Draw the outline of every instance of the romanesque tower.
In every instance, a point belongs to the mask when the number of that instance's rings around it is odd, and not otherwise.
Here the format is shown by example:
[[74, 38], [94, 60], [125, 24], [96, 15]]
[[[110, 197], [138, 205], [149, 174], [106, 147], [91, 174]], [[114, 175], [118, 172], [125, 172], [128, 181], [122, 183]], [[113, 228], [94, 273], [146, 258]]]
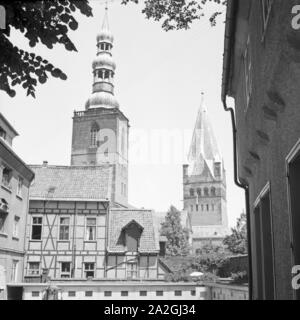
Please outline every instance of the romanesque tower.
[[203, 102], [203, 94], [202, 99], [196, 122], [188, 157], [188, 164], [183, 166], [183, 178], [184, 210], [188, 213], [189, 224], [192, 229], [192, 238], [193, 252], [202, 246], [209, 243], [220, 244], [228, 231], [226, 200], [226, 182], [224, 166], [208, 116], [206, 108]]
[[75, 111], [73, 119], [73, 129], [72, 144], [71, 165], [75, 166], [82, 165], [90, 166], [93, 165], [97, 166], [107, 164], [112, 165], [112, 184], [114, 199], [111, 201], [116, 205], [127, 206], [128, 202], [128, 143], [129, 121], [120, 109], [119, 104], [114, 94], [114, 81], [116, 66], [112, 56], [112, 51], [114, 39], [109, 27], [107, 9], [101, 30], [97, 37], [97, 55], [92, 64], [93, 74], [93, 82], [92, 93], [85, 105], [85, 111]]

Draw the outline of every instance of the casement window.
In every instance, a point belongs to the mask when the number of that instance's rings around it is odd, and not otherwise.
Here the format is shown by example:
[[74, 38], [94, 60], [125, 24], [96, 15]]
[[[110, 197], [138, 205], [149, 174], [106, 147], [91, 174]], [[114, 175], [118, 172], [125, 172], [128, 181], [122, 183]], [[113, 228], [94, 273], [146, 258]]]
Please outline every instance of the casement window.
[[95, 263], [84, 263], [84, 269], [85, 277], [88, 278], [94, 278], [95, 274]]
[[22, 197], [22, 193], [23, 185], [24, 181], [22, 177], [19, 177], [18, 180], [17, 192], [17, 196]]
[[273, 249], [272, 217], [270, 188], [268, 184], [263, 190], [257, 199], [254, 205], [254, 221], [255, 229], [254, 227], [255, 243], [256, 270], [257, 280], [257, 299], [262, 300], [260, 299], [270, 300], [274, 299], [274, 272]]
[[61, 262], [61, 266], [60, 275], [61, 278], [71, 278], [71, 263], [69, 262]]
[[85, 236], [86, 241], [95, 241], [96, 239], [96, 218], [86, 218], [86, 238]]
[[60, 218], [60, 223], [59, 236], [59, 240], [69, 240], [69, 231], [70, 225], [69, 227], [70, 222], [70, 218], [65, 217], [61, 217], [63, 218]]
[[41, 240], [42, 236], [42, 226], [43, 218], [41, 217], [32, 217], [32, 228], [31, 239], [34, 240]]
[[11, 185], [12, 171], [10, 168], [6, 167], [4, 167], [2, 173], [2, 185], [5, 187], [9, 189], [11, 189]]
[[32, 228], [31, 239], [34, 240], [41, 240], [42, 238], [42, 226], [43, 218], [41, 217], [32, 217]]
[[18, 238], [19, 236], [19, 224], [20, 218], [17, 216], [14, 217], [13, 232], [13, 236], [14, 238]]
[[11, 281], [14, 283], [18, 282], [17, 281], [18, 271], [18, 262], [20, 261], [16, 260], [13, 260], [12, 263]]
[[28, 275], [40, 275], [40, 262], [29, 262], [28, 267]]
[[272, 7], [273, 3], [273, 0], [261, 0], [262, 14], [263, 33], [264, 34], [266, 30], [270, 17]]
[[248, 38], [245, 51], [244, 54], [244, 63], [245, 83], [245, 87], [246, 107], [246, 112], [249, 106], [252, 90], [252, 64], [250, 48], [250, 36], [248, 36]]
[[128, 263], [127, 266], [127, 278], [130, 279], [134, 279], [138, 278], [138, 267], [137, 263]]

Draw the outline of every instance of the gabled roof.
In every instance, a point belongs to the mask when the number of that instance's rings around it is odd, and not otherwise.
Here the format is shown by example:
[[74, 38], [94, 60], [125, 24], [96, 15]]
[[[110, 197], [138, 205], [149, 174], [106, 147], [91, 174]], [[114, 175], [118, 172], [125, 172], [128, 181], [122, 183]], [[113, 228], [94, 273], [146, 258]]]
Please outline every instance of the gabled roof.
[[190, 170], [189, 175], [201, 175], [205, 168], [209, 168], [212, 175], [214, 175], [213, 170], [213, 163], [217, 161], [222, 162], [222, 158], [220, 153], [218, 147], [211, 124], [208, 115], [206, 107], [204, 105], [204, 100], [202, 95], [202, 98], [195, 126], [189, 153], [188, 157], [189, 165]]
[[71, 199], [94, 200], [107, 200], [111, 198], [112, 169], [109, 165], [97, 166], [42, 166], [33, 165], [29, 167], [35, 172], [35, 179], [30, 189], [30, 199], [45, 199], [47, 198], [73, 200]]
[[109, 214], [108, 239], [108, 246], [107, 250], [111, 253], [121, 253], [126, 251], [125, 247], [119, 240], [121, 236], [123, 229], [134, 220], [135, 222], [143, 228], [140, 241], [139, 248], [140, 253], [159, 253], [159, 242], [155, 233], [155, 228], [152, 213], [153, 212], [149, 210], [145, 210], [119, 209], [111, 209]]

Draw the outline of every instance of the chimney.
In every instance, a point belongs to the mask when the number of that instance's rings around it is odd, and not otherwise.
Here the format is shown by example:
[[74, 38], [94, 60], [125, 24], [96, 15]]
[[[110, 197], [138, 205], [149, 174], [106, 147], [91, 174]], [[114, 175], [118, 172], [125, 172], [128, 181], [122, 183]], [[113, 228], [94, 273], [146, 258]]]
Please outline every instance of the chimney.
[[47, 167], [48, 165], [48, 161], [43, 161], [43, 167]]

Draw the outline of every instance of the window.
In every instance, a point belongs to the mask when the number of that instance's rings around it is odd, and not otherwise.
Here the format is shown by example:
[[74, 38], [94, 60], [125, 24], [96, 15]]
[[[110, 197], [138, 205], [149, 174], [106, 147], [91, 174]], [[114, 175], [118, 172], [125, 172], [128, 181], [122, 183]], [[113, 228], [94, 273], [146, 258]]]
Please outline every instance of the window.
[[202, 203], [201, 208], [201, 210], [204, 211], [204, 205]]
[[104, 294], [105, 297], [111, 297], [112, 296], [112, 292], [110, 291], [105, 291]]
[[163, 296], [163, 291], [156, 291], [156, 296]]
[[42, 234], [42, 217], [32, 217], [32, 230], [31, 239], [34, 240], [41, 240]]
[[128, 296], [128, 291], [121, 291], [121, 296]]
[[197, 188], [197, 194], [200, 198], [202, 191], [201, 193], [201, 188]]
[[28, 275], [40, 275], [40, 263], [38, 262], [29, 262]]
[[196, 296], [196, 290], [191, 290], [191, 296]]
[[14, 283], [18, 282], [17, 281], [17, 276], [18, 266], [18, 262], [17, 260], [13, 260], [12, 262], [12, 266], [11, 281]]
[[75, 297], [76, 296], [76, 292], [74, 291], [69, 291], [68, 294], [69, 297]]
[[84, 267], [85, 277], [88, 278], [94, 278], [95, 272], [95, 264], [93, 263], [84, 263]]
[[130, 279], [136, 279], [138, 276], [138, 270], [137, 263], [128, 263], [127, 266], [127, 278]]
[[4, 167], [2, 174], [2, 185], [7, 188], [10, 189], [11, 189], [11, 185], [10, 183], [12, 175], [12, 170], [7, 167]]
[[6, 222], [7, 213], [3, 211], [0, 211], [0, 232], [3, 233], [5, 232], [5, 220]]
[[221, 164], [220, 162], [216, 162], [215, 164], [214, 162], [214, 173], [215, 177], [220, 177], [221, 175]]
[[93, 295], [93, 291], [86, 291], [85, 294], [86, 297], [92, 297]]
[[96, 239], [96, 218], [86, 218], [86, 241], [95, 241]]
[[147, 296], [147, 291], [140, 291], [140, 296]]
[[40, 296], [40, 292], [38, 291], [32, 291], [32, 297], [39, 297]]
[[93, 124], [91, 128], [90, 137], [90, 146], [93, 147], [97, 147], [98, 145], [98, 135], [99, 129], [100, 129], [98, 124], [96, 122], [94, 123]]
[[273, 0], [261, 0], [262, 10], [262, 15], [263, 29], [263, 33], [265, 33], [268, 23], [270, 16], [272, 6], [273, 2]]
[[[299, 216], [300, 208], [300, 199], [299, 195], [300, 185], [300, 140], [293, 149], [289, 156], [287, 158], [287, 170], [289, 197], [289, 216], [291, 223], [290, 237], [292, 241], [291, 245], [291, 250], [293, 265], [300, 265], [300, 234], [299, 230], [300, 222], [300, 214]], [[300, 294], [299, 290], [294, 292], [296, 300], [300, 300]]]
[[196, 207], [196, 211], [199, 211], [199, 205], [197, 203]]
[[69, 262], [61, 262], [61, 272], [60, 274], [61, 278], [71, 278], [71, 263]]
[[211, 190], [211, 194], [212, 196], [216, 196], [216, 191], [215, 187], [212, 187]]
[[19, 224], [20, 218], [16, 216], [14, 218], [13, 232], [13, 236], [14, 238], [18, 238], [19, 236]]
[[204, 194], [205, 196], [209, 196], [209, 191], [207, 187], [205, 187], [204, 190]]
[[190, 189], [190, 196], [193, 197], [194, 195], [194, 189]]
[[207, 211], [209, 211], [209, 204], [206, 205]]
[[3, 138], [1, 139], [6, 140], [6, 132], [1, 126], [0, 129], [0, 138]]
[[176, 295], [174, 296], [182, 296], [182, 291], [179, 290], [175, 290], [174, 294]]
[[64, 218], [60, 218], [60, 227], [59, 236], [59, 240], [69, 240], [69, 230], [70, 218], [62, 217]]
[[17, 192], [17, 196], [22, 197], [22, 193], [23, 183], [24, 182], [23, 178], [19, 177], [18, 180]]
[[263, 299], [270, 300], [274, 299], [274, 277], [273, 254], [273, 247], [272, 224], [270, 196], [270, 190], [268, 184], [264, 189], [261, 194], [258, 198], [255, 203], [254, 216], [254, 223], [255, 227], [254, 231], [255, 237], [256, 261], [257, 285], [257, 289], [258, 299]]
[[250, 36], [248, 36], [248, 38], [246, 48], [244, 55], [244, 59], [245, 77], [245, 85], [246, 105], [246, 111], [249, 105], [252, 89], [252, 66], [250, 50]]

